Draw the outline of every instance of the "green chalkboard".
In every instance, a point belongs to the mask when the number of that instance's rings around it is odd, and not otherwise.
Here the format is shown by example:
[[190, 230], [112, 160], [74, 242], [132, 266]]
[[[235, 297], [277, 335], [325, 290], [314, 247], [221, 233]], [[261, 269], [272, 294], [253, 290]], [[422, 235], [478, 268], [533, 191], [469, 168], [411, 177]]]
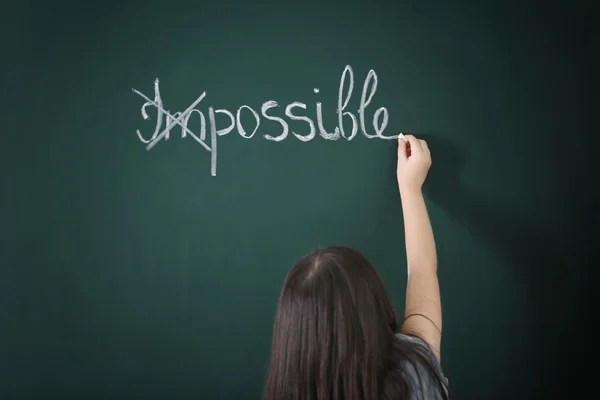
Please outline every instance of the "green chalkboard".
[[[586, 338], [576, 327], [588, 305], [587, 253], [581, 247], [584, 230], [597, 224], [580, 218], [592, 210], [591, 183], [580, 185], [579, 167], [589, 148], [583, 137], [585, 78], [583, 15], [575, 6], [537, 5], [524, 2], [411, 1], [285, 2], [87, 2], [39, 0], [6, 5], [3, 28], [8, 58], [3, 63], [0, 226], [0, 399], [260, 399], [269, 355], [272, 320], [281, 283], [295, 260], [314, 247], [338, 244], [353, 246], [370, 258], [381, 272], [400, 317], [403, 311], [406, 270], [402, 217], [395, 175], [396, 135], [408, 131], [429, 141], [434, 163], [424, 189], [437, 242], [444, 317], [443, 365], [454, 390], [461, 399], [529, 398], [557, 389], [577, 373], [577, 364], [564, 371], [570, 337]], [[575, 143], [579, 154], [570, 162], [564, 153]]]

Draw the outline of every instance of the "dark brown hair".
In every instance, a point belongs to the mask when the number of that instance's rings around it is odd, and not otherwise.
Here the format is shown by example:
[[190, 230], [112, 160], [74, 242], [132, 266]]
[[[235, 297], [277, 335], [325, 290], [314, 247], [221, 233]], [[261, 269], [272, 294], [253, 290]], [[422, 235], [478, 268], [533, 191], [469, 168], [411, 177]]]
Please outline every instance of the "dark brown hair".
[[280, 294], [274, 324], [270, 364], [264, 394], [265, 400], [362, 400], [403, 399], [416, 392], [408, 376], [407, 365], [421, 377], [424, 373], [436, 384], [447, 399], [442, 383], [443, 377], [431, 357], [431, 351], [415, 341], [401, 341], [397, 336], [397, 322], [393, 307], [379, 275], [369, 261], [357, 251], [347, 247], [337, 246], [314, 250], [305, 256], [289, 271]]

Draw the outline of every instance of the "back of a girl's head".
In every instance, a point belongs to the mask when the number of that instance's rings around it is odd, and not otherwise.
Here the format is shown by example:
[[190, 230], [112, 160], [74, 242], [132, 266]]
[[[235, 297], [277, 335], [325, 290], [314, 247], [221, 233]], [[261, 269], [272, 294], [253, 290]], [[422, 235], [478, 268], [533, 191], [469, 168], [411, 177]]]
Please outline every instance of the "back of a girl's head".
[[315, 399], [376, 399], [381, 392], [396, 328], [396, 319], [389, 297], [377, 272], [364, 256], [355, 250], [345, 247], [329, 247], [315, 250], [300, 259], [288, 274], [281, 291], [274, 324], [271, 364], [265, 394], [267, 400]]

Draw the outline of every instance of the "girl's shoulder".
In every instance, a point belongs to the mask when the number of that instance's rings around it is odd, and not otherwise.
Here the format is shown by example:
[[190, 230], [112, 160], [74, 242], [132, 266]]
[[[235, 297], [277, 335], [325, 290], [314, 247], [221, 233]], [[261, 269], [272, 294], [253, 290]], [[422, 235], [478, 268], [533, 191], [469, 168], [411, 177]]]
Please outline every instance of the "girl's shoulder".
[[[413, 388], [414, 393], [422, 392], [424, 398], [431, 399], [442, 398], [436, 378], [423, 362], [419, 363], [412, 362], [408, 360], [400, 360], [399, 365], [403, 373]], [[445, 391], [448, 393], [448, 381], [443, 372], [442, 367], [429, 345], [423, 340], [415, 336], [399, 333], [395, 335], [401, 342], [406, 343], [417, 350], [418, 353], [424, 356], [435, 370], [440, 378]], [[415, 398], [421, 398], [418, 394]]]

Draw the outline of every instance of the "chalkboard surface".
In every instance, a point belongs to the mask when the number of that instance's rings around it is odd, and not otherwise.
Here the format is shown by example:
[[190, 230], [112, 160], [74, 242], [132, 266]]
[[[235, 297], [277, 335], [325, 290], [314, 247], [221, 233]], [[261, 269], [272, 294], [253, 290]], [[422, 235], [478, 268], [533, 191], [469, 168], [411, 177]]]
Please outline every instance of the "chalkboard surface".
[[545, 5], [542, 9], [526, 2], [369, 1], [357, 2], [120, 2], [32, 1], [9, 5], [4, 16], [8, 58], [4, 61], [3, 126], [0, 160], [2, 190], [0, 218], [0, 399], [260, 399], [266, 371], [275, 305], [284, 276], [295, 260], [313, 247], [340, 244], [353, 246], [369, 257], [381, 272], [400, 318], [403, 310], [406, 269], [402, 217], [395, 175], [396, 136], [403, 131], [428, 139], [434, 162], [424, 191], [437, 241], [444, 316], [443, 364], [454, 391], [463, 399], [529, 398], [567, 382], [578, 366], [564, 370], [569, 339], [586, 337], [578, 329], [590, 285], [582, 232], [598, 223], [582, 217], [593, 210], [579, 171], [590, 147], [577, 135], [583, 131], [585, 78], [583, 16], [572, 6]]

